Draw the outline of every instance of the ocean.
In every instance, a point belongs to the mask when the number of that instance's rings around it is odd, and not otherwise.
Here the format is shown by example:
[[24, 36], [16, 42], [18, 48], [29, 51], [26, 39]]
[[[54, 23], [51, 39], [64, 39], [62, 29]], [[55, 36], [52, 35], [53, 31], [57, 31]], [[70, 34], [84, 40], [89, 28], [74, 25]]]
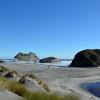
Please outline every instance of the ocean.
[[[73, 61], [70, 60], [66, 61], [68, 60], [64, 61], [63, 61], [51, 63], [42, 63], [41, 64], [45, 65], [47, 65], [50, 66], [48, 65], [53, 66], [66, 67], [67, 66]], [[30, 61], [32, 62], [21, 61], [17, 62], [13, 62], [13, 59], [0, 59], [0, 60], [5, 62], [8, 63], [35, 63], [36, 64], [36, 62], [34, 62]], [[40, 64], [40, 63], [38, 63], [37, 61], [37, 64]]]

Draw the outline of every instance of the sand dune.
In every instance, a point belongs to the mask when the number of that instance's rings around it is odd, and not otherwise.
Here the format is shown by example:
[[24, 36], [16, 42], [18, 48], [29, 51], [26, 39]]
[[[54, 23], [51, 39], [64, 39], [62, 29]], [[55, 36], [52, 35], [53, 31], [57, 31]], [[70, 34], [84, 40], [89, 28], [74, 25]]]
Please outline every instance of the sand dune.
[[0, 100], [20, 100], [22, 98], [8, 91], [0, 90]]
[[[15, 70], [19, 72], [20, 73], [31, 73], [35, 74], [38, 78], [42, 79], [43, 81], [47, 83], [51, 91], [56, 92], [63, 93], [61, 94], [66, 94], [71, 93], [76, 94], [83, 100], [98, 100], [100, 99], [96, 97], [90, 93], [84, 90], [80, 87], [80, 84], [88, 82], [91, 82], [100, 81], [100, 70], [99, 66], [98, 68], [72, 68], [56, 67], [52, 67], [54, 66], [49, 67], [45, 65], [41, 64], [40, 65], [38, 64], [27, 64], [23, 63], [25, 64], [19, 63], [9, 63], [11, 64], [6, 63], [5, 64], [1, 64], [4, 66], [12, 70]], [[29, 85], [33, 87], [29, 87], [29, 88], [33, 88], [33, 90], [36, 89], [31, 85]]]

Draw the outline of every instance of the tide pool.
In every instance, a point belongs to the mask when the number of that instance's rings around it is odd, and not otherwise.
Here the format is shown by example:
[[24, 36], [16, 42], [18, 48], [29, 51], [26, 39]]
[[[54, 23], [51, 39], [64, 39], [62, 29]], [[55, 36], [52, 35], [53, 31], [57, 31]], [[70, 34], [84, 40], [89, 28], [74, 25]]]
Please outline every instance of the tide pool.
[[95, 82], [93, 83], [85, 83], [81, 85], [83, 89], [98, 97], [100, 98], [100, 82]]

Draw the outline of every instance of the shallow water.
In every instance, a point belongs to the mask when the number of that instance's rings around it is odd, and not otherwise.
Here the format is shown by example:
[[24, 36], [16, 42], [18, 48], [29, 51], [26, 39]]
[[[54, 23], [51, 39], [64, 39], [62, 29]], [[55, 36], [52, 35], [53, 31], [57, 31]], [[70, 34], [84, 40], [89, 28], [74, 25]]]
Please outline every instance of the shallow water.
[[13, 62], [13, 59], [0, 59], [2, 61], [7, 62], [5, 63]]
[[100, 82], [97, 82], [93, 83], [88, 83], [82, 84], [82, 88], [88, 91], [94, 95], [100, 98]]
[[70, 61], [63, 61], [59, 62], [49, 63], [41, 63], [42, 65], [46, 65], [55, 66], [62, 67], [66, 67], [72, 62]]

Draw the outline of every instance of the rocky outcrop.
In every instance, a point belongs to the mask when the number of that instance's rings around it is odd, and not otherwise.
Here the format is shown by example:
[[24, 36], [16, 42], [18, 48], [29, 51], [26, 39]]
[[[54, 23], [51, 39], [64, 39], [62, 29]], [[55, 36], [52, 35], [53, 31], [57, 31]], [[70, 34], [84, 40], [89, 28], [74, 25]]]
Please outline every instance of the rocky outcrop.
[[100, 49], [86, 49], [88, 50], [84, 50], [77, 53], [74, 58], [71, 64], [70, 63], [70, 67], [96, 67], [100, 66]]
[[42, 60], [41, 58], [40, 63], [49, 63], [58, 62], [60, 60], [54, 57], [48, 57], [43, 59]]
[[35, 53], [29, 52], [31, 53], [26, 54], [28, 53], [19, 53], [14, 57], [14, 61], [35, 61], [33, 62], [39, 61], [39, 59], [36, 55]]
[[0, 59], [0, 63], [5, 63], [5, 61], [1, 60]]

